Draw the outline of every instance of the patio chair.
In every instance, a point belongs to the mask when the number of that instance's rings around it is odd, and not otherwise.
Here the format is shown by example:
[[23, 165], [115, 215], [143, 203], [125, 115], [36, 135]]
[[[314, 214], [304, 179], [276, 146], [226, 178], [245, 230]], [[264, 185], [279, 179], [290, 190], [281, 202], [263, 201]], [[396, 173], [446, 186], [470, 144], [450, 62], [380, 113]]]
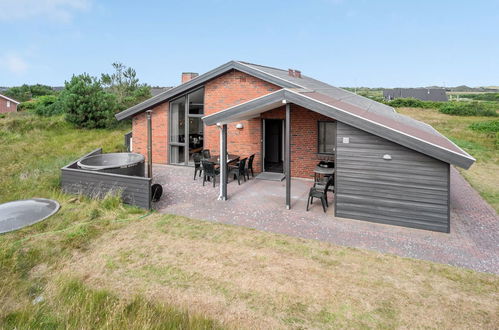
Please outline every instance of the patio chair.
[[204, 159], [208, 159], [211, 158], [210, 150], [208, 149], [204, 149], [200, 152], [202, 152], [202, 156]]
[[216, 178], [220, 173], [218, 169], [216, 169], [213, 162], [202, 160], [202, 166], [204, 171], [203, 180], [203, 185], [204, 187], [206, 180], [207, 182], [207, 178], [213, 181], [213, 187], [215, 187]]
[[330, 177], [325, 185], [322, 183], [318, 182], [314, 183], [314, 186], [310, 189], [308, 198], [307, 202], [307, 206], [306, 210], [308, 211], [309, 209], [309, 205], [313, 204], [313, 199], [318, 197], [321, 201], [322, 206], [325, 213], [328, 206], [327, 193], [329, 190], [331, 185], [334, 185], [334, 181], [333, 177]]
[[235, 179], [236, 177], [239, 185], [240, 185], [240, 177], [242, 176], [244, 181], [246, 181], [246, 164], [247, 158], [243, 158], [245, 159], [242, 159], [234, 166], [229, 165], [228, 169], [229, 167], [228, 177], [232, 174], [233, 174]]
[[191, 156], [193, 157], [195, 171], [194, 172], [194, 180], [196, 180], [197, 174], [199, 171], [199, 177], [201, 177], [203, 170], [201, 162], [201, 158], [202, 158], [200, 153], [195, 153]]
[[256, 154], [253, 154], [249, 157], [246, 170], [246, 174], [249, 181], [249, 177], [250, 171], [253, 178], [254, 177], [253, 164], [254, 159], [255, 155]]

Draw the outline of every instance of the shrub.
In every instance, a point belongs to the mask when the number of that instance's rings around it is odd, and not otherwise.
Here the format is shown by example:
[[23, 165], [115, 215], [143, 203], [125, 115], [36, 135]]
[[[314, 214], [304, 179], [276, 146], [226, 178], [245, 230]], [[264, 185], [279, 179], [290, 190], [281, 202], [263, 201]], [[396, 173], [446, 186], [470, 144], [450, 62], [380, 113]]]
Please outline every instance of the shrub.
[[25, 85], [10, 88], [6, 91], [3, 94], [18, 101], [23, 102], [30, 100], [30, 99], [45, 95], [52, 95], [57, 93], [49, 86], [38, 84], [34, 85], [30, 85], [24, 84]]
[[472, 123], [469, 127], [469, 128], [475, 131], [489, 133], [499, 133], [499, 120], [493, 120], [491, 121], [478, 122]]
[[99, 80], [87, 74], [82, 74], [77, 76], [74, 75], [69, 82], [65, 82], [65, 90], [60, 94], [62, 108], [66, 114], [67, 121], [80, 128], [102, 128], [111, 127], [117, 123], [114, 119], [114, 115], [116, 108], [116, 100], [114, 95], [105, 92]]
[[498, 101], [499, 103], [499, 93], [484, 93], [480, 94], [459, 94], [459, 97], [476, 100], [491, 101]]
[[439, 110], [442, 113], [451, 115], [468, 116], [497, 116], [497, 112], [492, 105], [476, 102], [447, 102], [440, 107]]
[[42, 116], [51, 116], [63, 114], [64, 110], [58, 97], [54, 95], [44, 95], [46, 96], [41, 96], [37, 98], [32, 102], [29, 103], [33, 105], [30, 111], [36, 114]]
[[412, 98], [398, 98], [387, 102], [385, 102], [389, 105], [395, 107], [403, 107], [422, 108], [426, 109], [435, 108], [439, 108], [446, 103], [442, 102], [428, 101], [423, 101], [418, 99]]

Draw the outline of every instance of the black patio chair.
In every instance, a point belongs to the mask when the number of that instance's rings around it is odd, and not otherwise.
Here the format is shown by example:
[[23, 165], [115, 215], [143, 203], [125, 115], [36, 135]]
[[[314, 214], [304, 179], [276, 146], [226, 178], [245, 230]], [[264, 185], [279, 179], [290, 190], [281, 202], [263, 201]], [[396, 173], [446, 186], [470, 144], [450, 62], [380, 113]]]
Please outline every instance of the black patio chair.
[[253, 164], [254, 159], [255, 155], [256, 154], [252, 154], [248, 159], [247, 167], [246, 170], [246, 174], [249, 181], [249, 177], [250, 171], [253, 178], [254, 177]]
[[196, 180], [197, 174], [199, 171], [199, 177], [201, 177], [203, 170], [202, 163], [201, 165], [201, 160], [202, 158], [200, 153], [195, 153], [191, 156], [193, 157], [195, 171], [194, 172], [194, 180]]
[[208, 178], [213, 181], [213, 187], [215, 187], [216, 177], [220, 174], [219, 169], [216, 169], [213, 162], [202, 160], [202, 165], [204, 173], [203, 178], [203, 187]]
[[246, 164], [247, 158], [244, 158], [239, 161], [236, 165], [229, 165], [228, 168], [229, 168], [228, 177], [232, 174], [234, 175], [234, 179], [237, 178], [238, 183], [240, 186], [240, 177], [242, 176], [245, 183], [246, 179]]
[[309, 209], [309, 205], [313, 204], [313, 199], [318, 197], [321, 201], [322, 206], [325, 213], [328, 206], [327, 193], [329, 190], [331, 185], [334, 185], [334, 177], [330, 177], [324, 185], [322, 182], [318, 182], [314, 183], [314, 186], [310, 189], [308, 198], [307, 202], [307, 206], [306, 210], [308, 211]]
[[202, 152], [202, 156], [204, 159], [208, 159], [211, 158], [210, 150], [208, 149], [204, 149], [200, 152]]

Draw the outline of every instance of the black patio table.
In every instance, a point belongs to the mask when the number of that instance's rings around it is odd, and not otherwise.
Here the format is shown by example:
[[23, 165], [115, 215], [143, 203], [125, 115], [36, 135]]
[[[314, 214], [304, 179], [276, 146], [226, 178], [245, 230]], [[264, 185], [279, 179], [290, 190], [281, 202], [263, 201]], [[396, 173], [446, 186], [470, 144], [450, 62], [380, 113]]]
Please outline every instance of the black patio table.
[[[220, 159], [219, 155], [215, 155], [208, 158], [204, 160], [206, 160], [210, 162], [212, 162], [216, 165], [219, 165], [220, 163]], [[227, 164], [238, 161], [240, 158], [240, 156], [233, 154], [228, 154], [228, 157]]]

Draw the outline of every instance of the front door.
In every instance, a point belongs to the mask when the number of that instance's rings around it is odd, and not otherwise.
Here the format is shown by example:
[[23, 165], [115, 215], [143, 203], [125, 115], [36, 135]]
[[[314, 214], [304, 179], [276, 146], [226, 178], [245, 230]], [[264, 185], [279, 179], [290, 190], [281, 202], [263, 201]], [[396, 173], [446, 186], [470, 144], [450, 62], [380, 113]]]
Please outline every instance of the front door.
[[263, 163], [264, 167], [264, 171], [268, 172], [272, 172], [283, 173], [283, 146], [284, 142], [283, 135], [283, 125], [284, 121], [279, 119], [264, 119], [263, 126], [264, 161]]

